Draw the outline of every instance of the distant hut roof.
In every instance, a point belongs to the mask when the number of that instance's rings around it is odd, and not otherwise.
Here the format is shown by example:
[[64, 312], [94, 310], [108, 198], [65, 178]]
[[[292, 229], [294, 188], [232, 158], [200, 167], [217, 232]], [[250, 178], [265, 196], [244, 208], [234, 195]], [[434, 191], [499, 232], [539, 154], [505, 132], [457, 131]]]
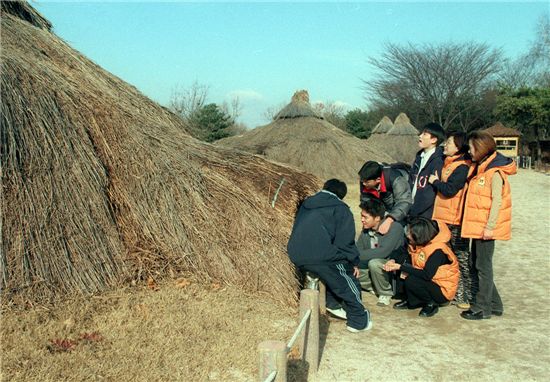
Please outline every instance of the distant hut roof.
[[372, 131], [371, 135], [372, 134], [385, 134], [389, 132], [394, 126], [391, 120], [388, 116], [384, 116], [375, 127]]
[[492, 126], [484, 130], [486, 132], [490, 134], [494, 137], [517, 137], [521, 136], [521, 132], [513, 128], [505, 127], [501, 122], [497, 122]]
[[387, 134], [392, 135], [418, 135], [417, 129], [412, 125], [408, 116], [404, 113], [400, 113], [396, 119], [393, 128], [389, 130]]
[[312, 117], [320, 119], [324, 119], [321, 115], [313, 109], [309, 101], [309, 95], [307, 90], [300, 90], [295, 92], [291, 99], [291, 102], [288, 104], [275, 115], [274, 120], [283, 119], [287, 119], [303, 117]]

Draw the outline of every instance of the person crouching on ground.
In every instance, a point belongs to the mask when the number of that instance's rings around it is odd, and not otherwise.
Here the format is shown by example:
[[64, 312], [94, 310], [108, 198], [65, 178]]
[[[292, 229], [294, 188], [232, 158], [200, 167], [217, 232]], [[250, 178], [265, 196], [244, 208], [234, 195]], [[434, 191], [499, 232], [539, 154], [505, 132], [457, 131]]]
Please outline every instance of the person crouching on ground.
[[488, 133], [480, 131], [473, 131], [468, 138], [471, 158], [478, 165], [469, 183], [467, 192], [461, 233], [462, 237], [472, 238], [472, 257], [477, 273], [479, 288], [473, 306], [468, 310], [460, 313], [464, 319], [474, 320], [487, 319], [492, 315], [501, 316], [503, 312], [503, 304], [493, 280], [493, 268], [492, 261], [495, 245], [494, 240], [509, 240], [511, 236], [511, 226], [512, 212], [511, 191], [507, 176], [516, 174], [517, 168], [513, 160], [496, 152], [496, 144], [493, 137]]
[[458, 286], [459, 274], [458, 260], [447, 244], [451, 236], [450, 231], [444, 223], [435, 221], [422, 217], [412, 217], [407, 226], [407, 237], [409, 241], [409, 247], [410, 263], [399, 264], [390, 259], [384, 266], [384, 270], [388, 272], [401, 270], [401, 277], [406, 278], [404, 283], [406, 299], [393, 305], [395, 309], [414, 309], [422, 306], [419, 316], [430, 317], [438, 313], [438, 306], [448, 303], [455, 295]]
[[326, 284], [326, 299], [327, 311], [340, 318], [347, 319], [347, 329], [351, 332], [358, 332], [371, 329], [372, 325], [369, 311], [364, 308], [362, 301], [360, 284], [356, 278], [359, 274], [359, 253], [355, 244], [355, 226], [353, 216], [348, 206], [342, 200], [347, 193], [347, 187], [345, 183], [335, 179], [329, 179], [324, 185], [321, 191], [305, 199], [298, 211], [287, 247], [288, 253], [291, 260], [302, 274], [309, 272], [316, 274]]
[[451, 233], [450, 245], [459, 262], [460, 278], [454, 301], [459, 309], [469, 309], [478, 286], [472, 284], [473, 275], [470, 263], [469, 239], [461, 237], [461, 225], [468, 178], [473, 170], [468, 152], [469, 148], [466, 133], [456, 132], [448, 135], [444, 145], [445, 160], [441, 174], [436, 172], [429, 177], [428, 181], [437, 191], [432, 219], [446, 223]]
[[378, 229], [385, 215], [386, 210], [382, 201], [372, 198], [364, 201], [360, 204], [361, 212], [361, 220], [363, 229], [356, 243], [360, 256], [359, 271], [360, 269], [359, 281], [363, 289], [369, 291], [374, 291], [378, 296], [378, 306], [386, 306], [390, 304], [393, 292], [389, 274], [383, 270], [383, 266], [391, 256], [394, 251], [399, 251], [404, 244], [404, 239], [403, 226], [397, 221], [393, 222], [386, 234], [381, 234]]

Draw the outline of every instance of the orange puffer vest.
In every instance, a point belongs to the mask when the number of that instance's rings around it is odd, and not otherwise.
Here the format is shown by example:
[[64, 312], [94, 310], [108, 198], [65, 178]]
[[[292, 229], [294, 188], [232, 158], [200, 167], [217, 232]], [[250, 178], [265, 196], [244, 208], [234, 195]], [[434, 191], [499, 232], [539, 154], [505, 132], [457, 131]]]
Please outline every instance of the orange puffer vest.
[[499, 211], [496, 225], [493, 231], [493, 239], [498, 240], [509, 240], [511, 236], [512, 206], [510, 185], [507, 176], [516, 174], [517, 170], [515, 162], [499, 153], [495, 152], [479, 165], [476, 175], [470, 180], [467, 192], [461, 234], [462, 237], [480, 239], [483, 237], [483, 232], [487, 224], [491, 207], [492, 199], [492, 178], [497, 171], [503, 179], [502, 198], [502, 203]]
[[[460, 225], [462, 219], [462, 215], [467, 187], [467, 183], [465, 187], [452, 197], [448, 197], [444, 196], [440, 193], [437, 194], [434, 205], [434, 211], [432, 219], [441, 221], [453, 225]], [[441, 181], [446, 182], [452, 173], [461, 165], [468, 165], [469, 167], [468, 177], [472, 175], [473, 168], [470, 161], [462, 158], [464, 156], [456, 155], [445, 159], [444, 166], [441, 172]]]
[[440, 266], [431, 280], [441, 288], [442, 293], [448, 301], [454, 298], [458, 287], [459, 277], [459, 268], [458, 261], [455, 255], [447, 244], [451, 237], [451, 233], [445, 223], [438, 221], [439, 232], [429, 243], [422, 247], [415, 247], [409, 246], [409, 252], [411, 256], [412, 266], [417, 269], [423, 269], [428, 259], [435, 251], [439, 249], [443, 251], [451, 262], [451, 264], [445, 264]]

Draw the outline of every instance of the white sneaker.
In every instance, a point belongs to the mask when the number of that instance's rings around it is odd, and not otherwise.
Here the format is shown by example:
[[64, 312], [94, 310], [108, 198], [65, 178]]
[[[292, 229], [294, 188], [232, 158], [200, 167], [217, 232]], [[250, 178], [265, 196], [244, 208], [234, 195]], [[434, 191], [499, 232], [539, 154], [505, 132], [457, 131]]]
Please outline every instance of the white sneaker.
[[378, 297], [377, 306], [389, 306], [391, 301], [392, 296], [388, 295], [381, 295]]
[[346, 327], [349, 332], [355, 333], [367, 331], [371, 329], [373, 325], [372, 322], [373, 321], [369, 319], [369, 321], [366, 327], [362, 329], [356, 329], [349, 326]]
[[347, 315], [344, 309], [343, 308], [333, 309], [327, 307], [326, 310], [334, 316], [341, 319], [347, 319]]

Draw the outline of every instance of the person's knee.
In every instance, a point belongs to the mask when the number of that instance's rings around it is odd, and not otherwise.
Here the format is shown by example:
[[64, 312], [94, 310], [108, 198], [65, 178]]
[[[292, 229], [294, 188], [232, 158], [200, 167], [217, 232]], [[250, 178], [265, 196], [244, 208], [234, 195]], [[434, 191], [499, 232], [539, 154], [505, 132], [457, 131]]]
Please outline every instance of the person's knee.
[[382, 274], [385, 272], [383, 269], [384, 262], [379, 259], [371, 259], [368, 264], [368, 268], [371, 273]]

